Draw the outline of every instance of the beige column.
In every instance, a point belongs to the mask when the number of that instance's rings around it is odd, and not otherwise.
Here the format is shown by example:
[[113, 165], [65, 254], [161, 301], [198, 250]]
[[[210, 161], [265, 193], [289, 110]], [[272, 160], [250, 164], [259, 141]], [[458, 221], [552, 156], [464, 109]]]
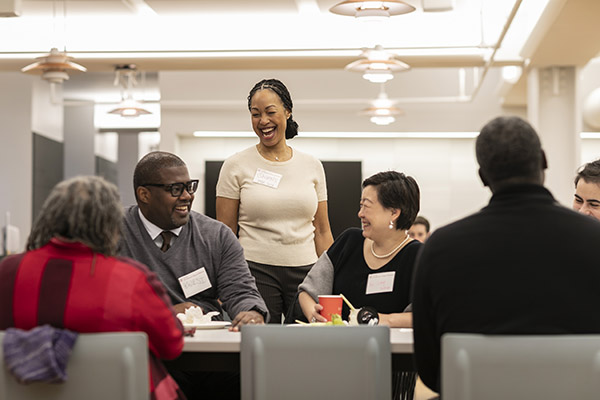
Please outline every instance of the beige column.
[[580, 158], [581, 108], [579, 97], [579, 71], [576, 66], [561, 67], [533, 68], [528, 72], [527, 102], [528, 106], [527, 117], [540, 136], [548, 161], [545, 184], [559, 202], [567, 207], [571, 206], [574, 191], [573, 180]]
[[118, 186], [122, 203], [125, 206], [136, 204], [133, 186], [133, 173], [138, 160], [139, 147], [138, 143], [139, 131], [132, 129], [117, 130], [118, 134]]

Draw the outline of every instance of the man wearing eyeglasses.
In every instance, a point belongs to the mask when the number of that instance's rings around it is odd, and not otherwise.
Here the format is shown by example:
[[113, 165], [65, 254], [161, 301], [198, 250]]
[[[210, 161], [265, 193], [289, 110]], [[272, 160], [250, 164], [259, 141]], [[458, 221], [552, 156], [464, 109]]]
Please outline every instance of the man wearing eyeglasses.
[[238, 330], [241, 325], [264, 323], [267, 316], [267, 309], [256, 287], [248, 268], [239, 242], [226, 225], [204, 215], [192, 211], [191, 207], [199, 180], [191, 180], [185, 163], [176, 155], [165, 152], [150, 152], [139, 161], [134, 172], [134, 187], [137, 203], [126, 210], [124, 236], [121, 246], [121, 254], [140, 261], [156, 272], [166, 287], [177, 312], [184, 312], [189, 306], [200, 306], [204, 312], [225, 310], [233, 318], [231, 330]]
[[[128, 207], [125, 211], [123, 238], [120, 247], [120, 253], [145, 264], [158, 275], [167, 290], [176, 311], [181, 312], [192, 306], [200, 306], [204, 313], [218, 311], [222, 320], [223, 308], [233, 319], [231, 329], [237, 331], [243, 324], [263, 324], [268, 316], [268, 310], [257, 289], [246, 262], [241, 245], [231, 230], [222, 223], [190, 209], [199, 180], [191, 180], [185, 163], [174, 154], [159, 151], [149, 153], [139, 161], [134, 171], [134, 187], [137, 205]], [[170, 366], [169, 371], [189, 399], [202, 398], [239, 398], [239, 373], [206, 373], [175, 370]]]

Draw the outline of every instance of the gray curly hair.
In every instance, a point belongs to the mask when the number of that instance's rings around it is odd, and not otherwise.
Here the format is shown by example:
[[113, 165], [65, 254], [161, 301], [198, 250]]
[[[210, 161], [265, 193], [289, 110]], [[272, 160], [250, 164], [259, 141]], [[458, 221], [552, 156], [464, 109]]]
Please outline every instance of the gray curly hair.
[[79, 176], [58, 183], [45, 201], [39, 214], [34, 224], [27, 243], [27, 250], [32, 250], [43, 246], [54, 237], [60, 237], [80, 242], [88, 246], [94, 251], [110, 256], [116, 255], [121, 231], [121, 226], [124, 212], [116, 186], [100, 177], [92, 176]]

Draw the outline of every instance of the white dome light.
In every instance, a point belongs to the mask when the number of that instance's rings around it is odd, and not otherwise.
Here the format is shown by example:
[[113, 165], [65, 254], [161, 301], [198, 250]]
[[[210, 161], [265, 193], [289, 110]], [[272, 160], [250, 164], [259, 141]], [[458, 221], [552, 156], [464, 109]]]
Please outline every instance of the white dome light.
[[375, 48], [362, 51], [365, 58], [353, 62], [347, 65], [345, 69], [350, 71], [363, 73], [363, 78], [374, 83], [384, 83], [394, 78], [393, 73], [403, 71], [410, 69], [409, 65], [399, 60], [394, 59], [394, 55], [386, 51], [379, 44]]
[[370, 117], [370, 121], [378, 125], [388, 125], [396, 121], [394, 116], [403, 114], [402, 110], [394, 106], [394, 102], [390, 100], [384, 91], [382, 84], [382, 89], [377, 99], [372, 101], [372, 106], [361, 111], [361, 114]]
[[330, 7], [329, 11], [335, 14], [347, 16], [353, 16], [357, 18], [376, 18], [383, 19], [397, 15], [406, 14], [415, 11], [415, 7], [409, 4], [399, 0], [389, 0], [385, 1], [369, 0], [347, 0]]

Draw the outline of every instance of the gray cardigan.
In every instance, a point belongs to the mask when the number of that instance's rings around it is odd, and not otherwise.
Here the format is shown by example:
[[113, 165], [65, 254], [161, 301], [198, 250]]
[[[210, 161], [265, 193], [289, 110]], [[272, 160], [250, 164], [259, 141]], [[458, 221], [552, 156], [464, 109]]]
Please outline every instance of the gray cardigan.
[[[217, 299], [221, 300], [223, 309], [233, 318], [240, 312], [253, 309], [268, 317], [268, 310], [256, 287], [254, 278], [250, 274], [241, 245], [231, 230], [223, 223], [191, 210], [189, 222], [184, 225], [177, 239], [167, 252], [162, 252], [152, 240], [138, 215], [138, 206], [130, 206], [125, 211], [123, 234], [120, 246], [120, 254], [134, 259], [145, 264], [156, 273], [166, 288], [171, 300], [174, 304], [190, 301], [202, 307], [204, 311], [223, 311]], [[178, 278], [202, 267], [205, 268], [212, 286], [207, 289], [188, 298], [184, 296]]]

